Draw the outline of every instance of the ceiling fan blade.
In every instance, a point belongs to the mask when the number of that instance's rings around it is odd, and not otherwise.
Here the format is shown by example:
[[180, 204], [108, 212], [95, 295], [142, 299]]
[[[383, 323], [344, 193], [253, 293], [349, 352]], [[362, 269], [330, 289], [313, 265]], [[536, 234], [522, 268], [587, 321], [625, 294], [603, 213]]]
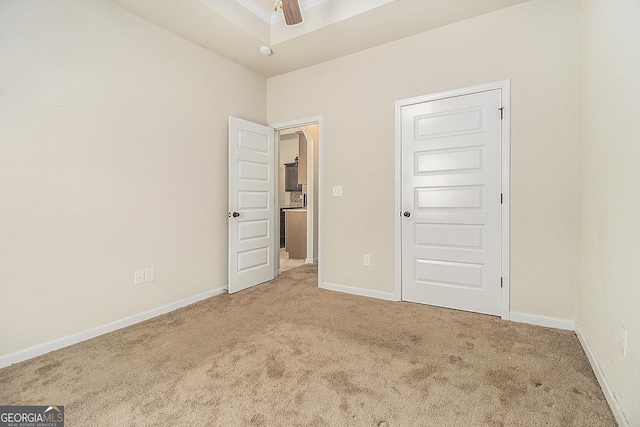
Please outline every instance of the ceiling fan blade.
[[298, 0], [282, 0], [281, 3], [286, 25], [295, 25], [301, 23], [303, 20]]

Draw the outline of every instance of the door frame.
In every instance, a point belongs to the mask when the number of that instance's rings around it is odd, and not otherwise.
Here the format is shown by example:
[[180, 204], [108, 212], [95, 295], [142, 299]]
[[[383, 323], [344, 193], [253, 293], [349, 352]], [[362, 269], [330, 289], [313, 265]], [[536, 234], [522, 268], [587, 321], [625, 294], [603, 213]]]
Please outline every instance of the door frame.
[[510, 79], [489, 83], [400, 100], [395, 102], [395, 181], [396, 185], [395, 202], [395, 299], [401, 302], [402, 276], [402, 108], [410, 105], [494, 90], [500, 90], [503, 110], [503, 119], [501, 123], [501, 190], [503, 196], [501, 210], [501, 272], [502, 280], [501, 303], [501, 317], [509, 321], [510, 300], [510, 194]]
[[[276, 162], [279, 166], [279, 137], [278, 132], [287, 129], [307, 126], [312, 125], [318, 125], [318, 140], [308, 145], [308, 159], [311, 159], [313, 165], [313, 144], [317, 144], [318, 148], [317, 199], [317, 205], [313, 209], [317, 209], [318, 215], [317, 227], [318, 233], [317, 241], [318, 251], [317, 264], [318, 262], [318, 284], [322, 283], [322, 237], [323, 211], [322, 207], [323, 181], [323, 116], [315, 116], [281, 123], [271, 124], [269, 126], [274, 129], [278, 139], [274, 138]], [[277, 246], [279, 249], [280, 227], [279, 218], [280, 210], [276, 201], [276, 229], [274, 238], [277, 239]], [[307, 215], [307, 236], [313, 232], [313, 220], [312, 216]], [[276, 251], [274, 263], [276, 270], [276, 276], [281, 274], [279, 263], [279, 251]], [[276, 189], [279, 189], [279, 175], [278, 171], [274, 171]], [[313, 190], [308, 188], [307, 199], [315, 197]], [[309, 261], [308, 252], [305, 264]], [[307, 170], [315, 171], [315, 167]]]

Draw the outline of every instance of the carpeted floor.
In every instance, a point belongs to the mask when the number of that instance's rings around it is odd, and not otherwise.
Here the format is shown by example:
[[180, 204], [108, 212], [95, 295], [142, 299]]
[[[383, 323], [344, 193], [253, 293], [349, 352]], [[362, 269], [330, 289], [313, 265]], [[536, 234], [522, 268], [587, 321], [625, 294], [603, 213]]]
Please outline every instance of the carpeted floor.
[[408, 303], [382, 301], [317, 289], [317, 268], [307, 265], [287, 271], [274, 281], [236, 294], [215, 297], [151, 320], [0, 370], [0, 405], [37, 404], [65, 405], [66, 426], [520, 426], [616, 426], [615, 420], [574, 333], [503, 321], [498, 318]]

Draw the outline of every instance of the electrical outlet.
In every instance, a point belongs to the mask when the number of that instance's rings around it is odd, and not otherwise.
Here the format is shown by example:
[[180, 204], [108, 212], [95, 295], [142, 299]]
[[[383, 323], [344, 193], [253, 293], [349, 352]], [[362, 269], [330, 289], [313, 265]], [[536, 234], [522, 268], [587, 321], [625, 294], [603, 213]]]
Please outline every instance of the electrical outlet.
[[369, 254], [365, 254], [364, 257], [364, 265], [366, 266], [370, 266], [371, 264], [371, 258]]
[[145, 282], [150, 282], [154, 280], [155, 278], [155, 268], [153, 267], [151, 268], [149, 268], [145, 269], [145, 278], [144, 276]]
[[333, 196], [340, 197], [338, 196], [342, 196], [342, 186], [340, 185], [336, 185], [338, 186], [333, 186]]
[[145, 280], [145, 271], [143, 270], [136, 270], [134, 274], [134, 283], [135, 285], [139, 285], [144, 284]]
[[621, 324], [620, 329], [620, 338], [619, 349], [623, 356], [626, 356], [627, 342], [627, 330]]

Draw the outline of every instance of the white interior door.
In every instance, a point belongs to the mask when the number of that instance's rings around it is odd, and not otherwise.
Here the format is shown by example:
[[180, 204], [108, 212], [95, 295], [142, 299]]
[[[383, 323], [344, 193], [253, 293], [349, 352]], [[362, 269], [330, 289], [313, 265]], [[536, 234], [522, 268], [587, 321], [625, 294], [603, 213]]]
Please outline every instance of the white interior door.
[[401, 111], [402, 173], [402, 274], [401, 291], [403, 300], [489, 314], [500, 315], [502, 310], [501, 291], [501, 90], [491, 90], [404, 106]]
[[272, 128], [236, 118], [230, 116], [229, 121], [229, 277], [228, 292], [233, 293], [275, 278], [275, 258], [276, 254], [275, 237], [276, 202], [277, 198], [275, 179], [276, 162], [274, 137], [275, 133]]

